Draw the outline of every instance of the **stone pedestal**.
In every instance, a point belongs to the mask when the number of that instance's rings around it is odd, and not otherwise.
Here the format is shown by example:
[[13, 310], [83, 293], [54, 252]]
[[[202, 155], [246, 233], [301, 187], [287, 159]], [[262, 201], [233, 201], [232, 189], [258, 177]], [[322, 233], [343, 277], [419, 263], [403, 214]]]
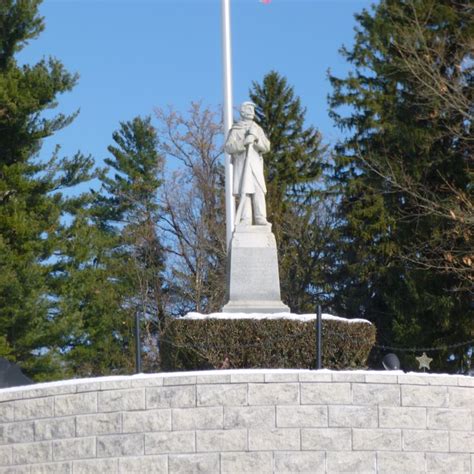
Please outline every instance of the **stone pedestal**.
[[281, 300], [276, 242], [270, 224], [264, 226], [240, 225], [236, 226], [231, 242], [228, 277], [229, 301], [223, 308], [223, 312], [264, 313], [290, 312], [289, 307], [283, 304]]

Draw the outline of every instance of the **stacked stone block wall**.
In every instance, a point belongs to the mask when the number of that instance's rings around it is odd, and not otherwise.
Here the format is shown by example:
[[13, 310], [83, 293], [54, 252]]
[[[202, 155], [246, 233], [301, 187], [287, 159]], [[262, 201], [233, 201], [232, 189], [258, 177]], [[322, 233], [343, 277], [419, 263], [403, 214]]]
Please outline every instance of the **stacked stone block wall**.
[[82, 380], [5, 390], [0, 390], [0, 474], [12, 473], [179, 473], [202, 472], [214, 473], [365, 472], [395, 473], [436, 472], [462, 473], [474, 472], [474, 377], [392, 373], [309, 371], [235, 371], [170, 374]]

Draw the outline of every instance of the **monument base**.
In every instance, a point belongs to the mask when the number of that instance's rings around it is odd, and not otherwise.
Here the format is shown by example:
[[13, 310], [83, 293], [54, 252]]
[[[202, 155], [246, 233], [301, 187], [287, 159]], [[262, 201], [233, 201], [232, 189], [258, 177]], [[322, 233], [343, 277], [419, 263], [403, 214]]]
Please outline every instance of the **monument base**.
[[236, 226], [231, 242], [229, 278], [228, 286], [229, 290], [229, 301], [223, 308], [223, 313], [267, 313], [290, 312], [289, 307], [283, 304], [281, 300], [276, 242], [274, 235], [271, 231], [271, 224], [261, 226], [243, 225]]
[[290, 313], [289, 307], [281, 302], [271, 301], [232, 301], [230, 300], [223, 308], [222, 312], [227, 313], [261, 313], [265, 314], [272, 313]]

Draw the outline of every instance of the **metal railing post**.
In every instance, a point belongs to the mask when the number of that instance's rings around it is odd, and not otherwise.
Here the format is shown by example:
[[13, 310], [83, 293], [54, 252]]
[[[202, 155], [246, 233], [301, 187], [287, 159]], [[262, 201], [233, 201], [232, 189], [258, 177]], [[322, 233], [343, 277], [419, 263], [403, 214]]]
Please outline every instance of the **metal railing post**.
[[319, 305], [318, 304], [317, 309], [316, 329], [317, 337], [317, 353], [316, 368], [321, 370], [322, 366], [322, 323], [321, 306]]
[[138, 310], [135, 314], [135, 332], [136, 354], [135, 360], [136, 364], [136, 374], [141, 373], [141, 347], [140, 326], [140, 316]]

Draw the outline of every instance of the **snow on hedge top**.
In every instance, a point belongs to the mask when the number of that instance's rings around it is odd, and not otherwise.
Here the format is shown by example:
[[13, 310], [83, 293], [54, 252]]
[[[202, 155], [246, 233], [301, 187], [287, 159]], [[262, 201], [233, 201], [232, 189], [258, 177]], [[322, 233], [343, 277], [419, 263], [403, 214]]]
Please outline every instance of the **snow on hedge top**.
[[[314, 321], [318, 315], [312, 313], [310, 314], [297, 314], [284, 312], [278, 313], [217, 313], [203, 314], [195, 312], [191, 312], [178, 319], [190, 319], [194, 320], [207, 319], [252, 319], [256, 320], [271, 319], [287, 319], [305, 322]], [[372, 324], [371, 322], [365, 319], [356, 318], [352, 319], [349, 319], [323, 313], [322, 315], [322, 319], [327, 320], [335, 320], [347, 323], [361, 323]]]

